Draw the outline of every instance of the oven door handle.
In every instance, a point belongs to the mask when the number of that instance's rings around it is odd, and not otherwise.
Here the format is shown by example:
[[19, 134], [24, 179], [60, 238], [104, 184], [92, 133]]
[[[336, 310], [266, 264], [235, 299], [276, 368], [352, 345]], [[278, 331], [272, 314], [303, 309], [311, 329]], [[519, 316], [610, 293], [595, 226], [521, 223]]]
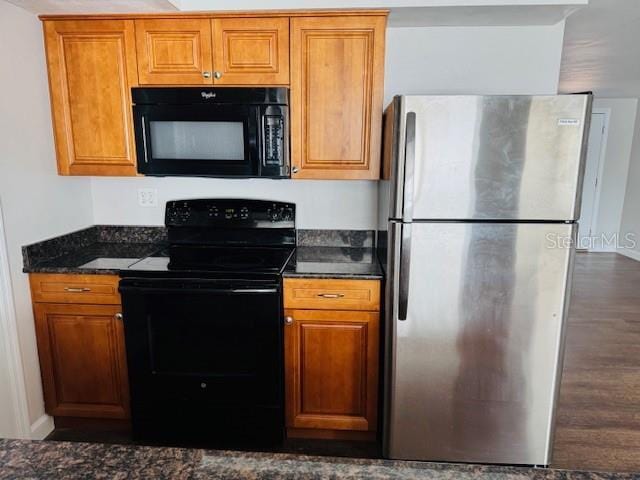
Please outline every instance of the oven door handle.
[[219, 289], [213, 288], [185, 288], [179, 287], [175, 288], [163, 287], [148, 287], [126, 286], [121, 286], [119, 289], [121, 293], [163, 294], [172, 293], [205, 294], [232, 294], [236, 295], [249, 294], [278, 294], [278, 288], [223, 288]]

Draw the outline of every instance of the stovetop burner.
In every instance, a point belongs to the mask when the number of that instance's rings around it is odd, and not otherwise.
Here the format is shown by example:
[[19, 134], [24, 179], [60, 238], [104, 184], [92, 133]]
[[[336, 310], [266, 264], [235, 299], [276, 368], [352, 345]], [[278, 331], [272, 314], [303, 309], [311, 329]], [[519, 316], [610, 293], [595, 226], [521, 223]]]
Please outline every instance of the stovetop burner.
[[217, 267], [225, 269], [229, 268], [252, 269], [259, 268], [265, 264], [265, 260], [257, 256], [238, 254], [215, 260], [212, 264]]
[[209, 246], [174, 245], [169, 248], [169, 257], [168, 270], [177, 270], [220, 271], [253, 272], [280, 272], [285, 266], [294, 249], [285, 247], [231, 247]]
[[168, 202], [165, 220], [168, 230], [169, 246], [121, 271], [121, 275], [129, 277], [139, 274], [146, 276], [172, 276], [181, 275], [185, 277], [234, 273], [245, 275], [258, 275], [262, 274], [279, 275], [284, 270], [295, 248], [295, 205], [277, 202], [250, 200], [219, 200], [189, 200]]

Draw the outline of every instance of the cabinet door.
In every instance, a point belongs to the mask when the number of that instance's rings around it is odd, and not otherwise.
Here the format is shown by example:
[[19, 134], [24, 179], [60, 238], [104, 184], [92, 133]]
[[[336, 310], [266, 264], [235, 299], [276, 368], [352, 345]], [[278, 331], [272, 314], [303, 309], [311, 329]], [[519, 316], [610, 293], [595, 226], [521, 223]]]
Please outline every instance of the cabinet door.
[[141, 19], [135, 21], [139, 80], [140, 84], [200, 85], [212, 84], [212, 54], [211, 25], [209, 19]]
[[222, 18], [212, 20], [214, 41], [214, 83], [225, 85], [289, 85], [289, 18], [275, 18]]
[[285, 314], [294, 321], [285, 326], [285, 355], [286, 425], [290, 428], [367, 431], [376, 431], [377, 421], [379, 312], [300, 310], [287, 310]]
[[291, 20], [292, 49], [291, 54], [292, 75], [291, 82], [291, 131], [293, 178], [347, 179], [378, 179], [380, 172], [380, 144], [382, 109], [385, 17], [381, 16], [350, 17], [296, 18]]
[[129, 396], [123, 326], [122, 320], [117, 317], [122, 307], [111, 305], [72, 305], [36, 303], [34, 307], [38, 347], [44, 390], [46, 411], [51, 415], [58, 416], [113, 418], [129, 418]]
[[59, 173], [63, 175], [136, 175], [131, 96], [131, 87], [137, 84], [134, 28], [133, 21], [113, 20], [93, 20], [89, 21], [45, 21], [44, 26], [54, 129]]

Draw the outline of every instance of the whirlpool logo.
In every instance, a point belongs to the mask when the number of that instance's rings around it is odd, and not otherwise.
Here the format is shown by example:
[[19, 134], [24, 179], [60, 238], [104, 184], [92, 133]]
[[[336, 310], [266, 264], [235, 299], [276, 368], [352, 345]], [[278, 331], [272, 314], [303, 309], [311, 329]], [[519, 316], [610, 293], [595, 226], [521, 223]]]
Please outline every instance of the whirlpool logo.
[[216, 97], [216, 93], [212, 92], [208, 92], [202, 91], [201, 93], [201, 97], [205, 99], [209, 99], [214, 98]]

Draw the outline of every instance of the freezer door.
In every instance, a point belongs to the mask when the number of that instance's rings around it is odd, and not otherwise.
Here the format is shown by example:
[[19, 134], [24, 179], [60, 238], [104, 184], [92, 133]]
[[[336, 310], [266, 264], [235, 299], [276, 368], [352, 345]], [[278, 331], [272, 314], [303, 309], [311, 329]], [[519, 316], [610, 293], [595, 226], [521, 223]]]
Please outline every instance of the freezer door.
[[554, 220], [573, 220], [578, 219], [584, 157], [591, 107], [591, 95], [563, 95], [559, 96], [404, 96], [394, 100], [396, 134], [392, 152], [399, 167], [393, 171], [398, 188], [390, 196], [390, 218], [398, 218], [399, 210], [404, 221], [438, 219]]
[[[388, 335], [384, 448], [388, 458], [459, 462], [545, 465], [549, 463], [554, 420], [554, 413], [563, 356], [564, 326], [568, 302], [568, 285], [572, 269], [573, 249], [568, 245], [575, 236], [575, 226], [568, 224], [458, 223], [441, 222], [391, 226], [391, 250], [396, 251], [396, 268], [392, 269], [388, 290]], [[403, 287], [407, 294], [406, 318], [402, 319]], [[399, 230], [409, 227], [410, 247]]]

